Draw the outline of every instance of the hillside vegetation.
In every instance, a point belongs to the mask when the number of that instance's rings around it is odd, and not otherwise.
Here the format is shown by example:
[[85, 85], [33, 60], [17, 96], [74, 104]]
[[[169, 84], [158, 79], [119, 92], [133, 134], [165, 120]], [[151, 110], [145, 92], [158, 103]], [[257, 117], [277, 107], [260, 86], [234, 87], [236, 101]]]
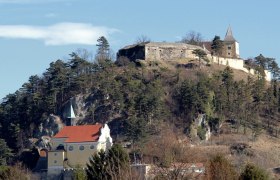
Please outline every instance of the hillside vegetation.
[[[211, 131], [215, 135], [223, 134], [220, 127], [227, 123], [231, 126], [230, 131], [248, 136], [252, 140], [256, 140], [262, 132], [267, 133], [272, 137], [278, 138], [279, 134], [280, 89], [278, 81], [274, 79], [271, 83], [266, 82], [260, 70], [258, 77], [250, 77], [248, 74], [215, 64], [189, 67], [187, 62], [176, 62], [166, 63], [156, 61], [146, 62], [131, 62], [123, 58], [114, 62], [107, 57], [104, 58], [102, 53], [93, 63], [77, 53], [71, 53], [68, 61], [57, 60], [51, 63], [49, 67], [42, 76], [34, 75], [16, 92], [5, 97], [0, 105], [0, 136], [12, 151], [9, 155], [13, 159], [17, 159], [25, 148], [32, 148], [28, 140], [50, 134], [38, 134], [37, 130], [44, 124], [50, 114], [59, 115], [64, 123], [63, 112], [70, 99], [79, 97], [86, 108], [84, 112], [77, 115], [79, 119], [78, 124], [109, 123], [115, 141], [131, 141], [135, 149], [140, 149], [152, 139], [164, 134], [167, 130], [173, 133], [182, 135], [198, 141], [205, 139], [205, 126], [197, 128], [197, 133], [193, 136], [193, 124], [199, 115], [204, 114]], [[260, 69], [268, 65], [261, 64], [256, 57], [255, 63]]]

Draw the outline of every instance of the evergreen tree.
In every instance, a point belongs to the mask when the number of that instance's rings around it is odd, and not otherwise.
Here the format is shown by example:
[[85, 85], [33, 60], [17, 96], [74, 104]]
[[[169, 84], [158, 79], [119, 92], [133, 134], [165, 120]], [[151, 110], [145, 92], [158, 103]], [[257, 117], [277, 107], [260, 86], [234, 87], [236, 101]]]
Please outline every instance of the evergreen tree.
[[201, 49], [196, 49], [192, 51], [192, 54], [196, 55], [199, 59], [199, 68], [201, 65], [201, 59], [205, 59], [207, 55], [205, 51]]
[[223, 42], [220, 38], [220, 36], [215, 36], [213, 40], [212, 39], [211, 49], [213, 50], [214, 54], [214, 55], [218, 56], [218, 65], [219, 63], [219, 56], [223, 55], [222, 54], [223, 46]]
[[88, 179], [93, 180], [114, 179], [126, 179], [125, 174], [126, 176], [129, 171], [129, 159], [128, 155], [124, 149], [119, 145], [118, 144], [114, 144], [111, 149], [110, 148], [106, 154], [103, 150], [92, 156], [92, 157], [87, 165], [87, 171], [86, 169], [87, 177]]
[[103, 62], [109, 61], [111, 60], [110, 53], [110, 46], [108, 40], [103, 36], [102, 36], [96, 41], [98, 42], [96, 46], [97, 46], [96, 60], [100, 63], [105, 63]]
[[106, 155], [105, 151], [101, 150], [101, 151], [93, 155], [91, 159], [90, 158], [88, 165], [87, 163], [87, 168], [86, 172], [87, 174], [87, 178], [90, 180], [100, 180], [107, 179], [108, 176], [106, 168], [107, 164], [106, 163]]
[[9, 159], [12, 155], [11, 150], [7, 145], [5, 141], [6, 140], [0, 139], [0, 166], [7, 165], [8, 158]]

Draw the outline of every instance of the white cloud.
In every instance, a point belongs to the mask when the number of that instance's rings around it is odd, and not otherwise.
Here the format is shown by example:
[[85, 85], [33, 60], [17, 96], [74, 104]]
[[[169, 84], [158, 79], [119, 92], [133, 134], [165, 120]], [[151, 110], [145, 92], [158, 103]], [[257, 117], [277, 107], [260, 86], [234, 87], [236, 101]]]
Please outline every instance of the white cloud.
[[105, 27], [95, 26], [90, 24], [78, 23], [60, 23], [45, 27], [39, 26], [15, 25], [0, 25], [0, 38], [28, 39], [39, 40], [44, 41], [45, 45], [62, 45], [77, 44], [92, 45], [96, 44], [96, 40], [101, 36], [109, 37], [112, 33], [120, 31], [119, 30]]

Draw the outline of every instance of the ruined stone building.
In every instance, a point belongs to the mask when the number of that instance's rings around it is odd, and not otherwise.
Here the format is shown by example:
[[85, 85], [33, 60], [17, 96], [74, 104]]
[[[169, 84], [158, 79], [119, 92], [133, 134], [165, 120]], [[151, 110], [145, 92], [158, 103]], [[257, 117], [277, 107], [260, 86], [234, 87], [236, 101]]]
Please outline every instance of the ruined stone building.
[[[216, 63], [220, 65], [230, 66], [232, 68], [246, 72], [255, 75], [257, 72], [253, 69], [248, 69], [244, 67], [244, 60], [240, 58], [239, 48], [239, 44], [234, 37], [230, 26], [227, 30], [225, 37], [223, 41], [223, 50], [221, 56], [218, 57], [213, 55], [211, 47], [212, 41], [202, 42], [200, 46], [202, 47], [183, 43], [152, 42], [143, 43], [131, 45], [126, 46], [118, 51], [117, 58], [123, 57], [127, 58], [131, 61], [141, 60], [156, 61], [168, 61], [184, 59], [199, 59], [193, 54], [193, 50], [198, 49], [202, 49], [207, 53], [207, 57], [210, 61], [210, 63]], [[265, 69], [266, 78], [267, 82], [271, 80], [271, 73]]]
[[122, 56], [126, 57], [132, 61], [138, 60], [164, 60], [162, 61], [169, 60], [175, 60], [189, 58], [196, 58], [196, 57], [192, 52], [193, 50], [198, 49], [202, 49], [201, 47], [193, 45], [182, 43], [176, 43], [156, 42], [146, 42], [148, 43], [143, 43], [126, 46], [118, 51], [117, 56], [118, 58]]
[[[134, 61], [138, 59], [141, 60], [169, 60], [191, 58], [196, 58], [192, 51], [196, 49], [201, 49], [205, 50], [209, 55], [212, 50], [211, 47], [212, 41], [202, 42], [202, 47], [188, 44], [184, 43], [178, 43], [156, 42], [150, 42], [131, 45], [126, 46], [118, 51], [117, 56], [118, 58], [122, 56]], [[239, 50], [239, 44], [233, 36], [232, 30], [230, 26], [227, 30], [225, 37], [223, 41], [224, 44], [222, 53], [222, 57], [227, 58], [240, 59]]]

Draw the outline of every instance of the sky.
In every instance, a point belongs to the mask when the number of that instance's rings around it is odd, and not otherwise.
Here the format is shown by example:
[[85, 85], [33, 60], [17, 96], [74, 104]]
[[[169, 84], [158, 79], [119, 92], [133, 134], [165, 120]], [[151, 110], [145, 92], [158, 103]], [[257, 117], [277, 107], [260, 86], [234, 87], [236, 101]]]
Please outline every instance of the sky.
[[240, 42], [240, 54], [242, 58], [255, 57], [261, 54], [267, 57], [273, 57], [280, 63], [279, 45], [280, 39], [280, 13], [279, 9], [280, 5], [280, 0], [234, 0], [230, 1], [218, 0], [211, 1], [207, 0], [143, 0], [139, 1], [125, 0], [6, 0], [0, 0], [0, 100], [10, 93], [13, 93], [21, 87], [23, 83], [28, 82], [29, 77], [33, 75], [42, 75], [53, 61], [60, 59], [67, 61], [71, 52], [75, 52], [80, 49], [85, 49], [95, 55], [98, 36], [105, 36], [108, 40], [113, 51], [117, 52], [120, 48], [135, 42], [137, 38], [143, 35], [149, 37], [152, 41], [159, 42], [165, 41], [170, 42], [177, 42], [190, 31], [200, 32], [205, 40], [212, 40], [215, 35], [219, 35], [223, 39], [230, 24], [234, 37]]

